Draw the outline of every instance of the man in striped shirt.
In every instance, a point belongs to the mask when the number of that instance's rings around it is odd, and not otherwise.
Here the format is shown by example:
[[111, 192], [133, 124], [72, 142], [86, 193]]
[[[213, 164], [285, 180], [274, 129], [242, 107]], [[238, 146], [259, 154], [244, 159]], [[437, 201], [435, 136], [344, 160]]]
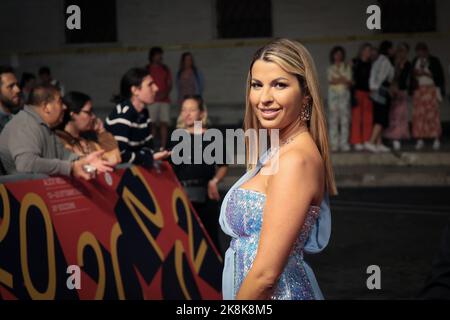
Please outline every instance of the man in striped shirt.
[[120, 95], [114, 98], [118, 105], [112, 111], [105, 121], [105, 128], [114, 136], [118, 143], [123, 163], [131, 163], [148, 167], [152, 166], [154, 160], [161, 160], [166, 158], [171, 154], [167, 151], [153, 152], [153, 141], [151, 123], [147, 110], [145, 106], [153, 102], [158, 88], [147, 70], [143, 68], [132, 68], [122, 77], [120, 87]]

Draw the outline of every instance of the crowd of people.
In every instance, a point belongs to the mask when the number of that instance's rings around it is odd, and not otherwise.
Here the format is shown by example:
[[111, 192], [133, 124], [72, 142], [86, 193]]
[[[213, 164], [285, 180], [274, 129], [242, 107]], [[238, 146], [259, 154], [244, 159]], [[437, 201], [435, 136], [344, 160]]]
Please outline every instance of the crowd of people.
[[[119, 94], [112, 98], [116, 106], [103, 123], [95, 114], [91, 98], [86, 93], [75, 91], [65, 92], [65, 87], [61, 82], [53, 78], [50, 68], [45, 65], [38, 70], [38, 77], [29, 72], [24, 72], [19, 83], [13, 69], [8, 66], [0, 66], [0, 133], [13, 118], [31, 110], [45, 110], [58, 121], [45, 124], [55, 135], [67, 150], [80, 156], [85, 156], [94, 151], [105, 150], [103, 157], [113, 164], [124, 162], [151, 166], [154, 159], [166, 159], [169, 153], [165, 151], [168, 141], [168, 129], [170, 122], [170, 93], [173, 87], [172, 72], [163, 62], [163, 50], [159, 47], [153, 47], [149, 52], [147, 65], [142, 68], [132, 68], [125, 73], [120, 82]], [[179, 69], [176, 74], [177, 104], [181, 106], [186, 96], [202, 98], [204, 83], [202, 74], [195, 64], [192, 53], [186, 52], [181, 55]], [[3, 172], [10, 174], [8, 165]], [[158, 137], [156, 146], [153, 137]], [[61, 108], [53, 107], [60, 104]]]
[[[149, 64], [141, 68], [131, 68], [122, 77], [119, 86], [119, 93], [113, 97], [114, 106], [104, 122], [96, 116], [92, 100], [87, 93], [75, 91], [65, 92], [63, 84], [52, 77], [49, 67], [40, 67], [37, 78], [31, 73], [25, 71], [19, 84], [13, 69], [7, 66], [0, 66], [0, 170], [3, 175], [34, 173], [71, 176], [88, 180], [93, 179], [97, 173], [112, 171], [117, 164], [124, 163], [136, 164], [149, 168], [153, 166], [154, 162], [167, 159], [173, 165], [175, 172], [215, 243], [218, 247], [218, 202], [219, 198], [218, 184], [225, 176], [227, 171], [226, 160], [219, 164], [174, 164], [169, 157], [173, 144], [167, 138], [170, 119], [172, 80], [170, 69], [163, 63], [163, 50], [159, 47], [153, 47], [149, 52]], [[178, 103], [181, 107], [177, 127], [185, 130], [191, 135], [204, 133], [207, 125], [207, 110], [202, 98], [203, 88], [203, 76], [195, 65], [192, 53], [186, 52], [181, 56], [179, 69], [176, 75], [176, 86], [178, 93]], [[194, 132], [194, 121], [199, 121], [204, 125], [200, 133]], [[210, 143], [203, 143], [202, 148], [206, 148]], [[156, 145], [154, 136], [158, 137]]]
[[[227, 174], [226, 161], [216, 164], [174, 164], [170, 158], [170, 150], [175, 144], [168, 139], [168, 129], [170, 125], [171, 92], [175, 87], [180, 111], [176, 127], [186, 130], [189, 135], [204, 134], [208, 124], [206, 106], [202, 98], [204, 87], [203, 75], [196, 66], [192, 53], [186, 52], [181, 55], [179, 68], [173, 81], [171, 69], [163, 62], [163, 48], [153, 46], [148, 55], [148, 63], [145, 67], [129, 69], [121, 79], [118, 94], [113, 97], [115, 105], [104, 121], [96, 117], [93, 102], [88, 94], [76, 91], [65, 92], [64, 84], [53, 78], [50, 68], [44, 66], [39, 69], [38, 77], [28, 72], [23, 73], [20, 84], [12, 68], [5, 66], [0, 66], [0, 169], [2, 174], [32, 173], [57, 174], [82, 178], [89, 180], [95, 177], [95, 173], [111, 171], [118, 163], [129, 163], [152, 168], [154, 161], [168, 159], [195, 208], [209, 230], [217, 245], [217, 216], [209, 213], [218, 211], [218, 184]], [[413, 138], [417, 140], [415, 147], [419, 150], [423, 148], [425, 139], [433, 139], [432, 149], [438, 150], [440, 146], [441, 127], [439, 105], [445, 95], [445, 87], [443, 71], [439, 60], [430, 54], [425, 43], [416, 44], [416, 56], [411, 63], [408, 59], [409, 47], [407, 43], [399, 43], [395, 49], [391, 41], [383, 41], [377, 49], [367, 42], [361, 46], [357, 57], [347, 64], [345, 48], [336, 45], [331, 51], [327, 78], [329, 83], [328, 94], [328, 106], [330, 147], [331, 151], [355, 151], [386, 152], [391, 149], [382, 142], [390, 139], [395, 150], [401, 150], [401, 140]], [[409, 97], [413, 98], [412, 130], [410, 130], [408, 110]], [[202, 122], [201, 132], [194, 132], [194, 121]], [[209, 144], [200, 139], [203, 150]]]
[[[398, 151], [402, 149], [401, 141], [412, 138], [416, 140], [415, 149], [420, 150], [424, 148], [426, 138], [432, 141], [432, 149], [440, 150], [440, 139], [442, 132], [439, 106], [445, 96], [445, 84], [444, 71], [438, 58], [430, 54], [428, 47], [424, 42], [417, 43], [415, 50], [416, 55], [412, 62], [408, 60], [409, 48], [408, 43], [399, 43], [395, 48], [392, 42], [383, 40], [377, 49], [369, 43], [362, 44], [357, 57], [347, 63], [345, 49], [338, 45], [330, 51], [330, 65], [327, 71], [330, 144], [332, 151], [350, 151], [352, 148], [357, 151], [366, 150], [372, 152], [388, 152], [392, 149], [383, 143], [383, 139], [390, 141], [393, 149]], [[408, 105], [412, 99], [412, 126], [409, 125]]]
[[[256, 165], [247, 162], [247, 171], [230, 189], [224, 199], [219, 220], [219, 183], [227, 174], [226, 160], [213, 163], [174, 163], [170, 156], [175, 141], [168, 141], [168, 128], [170, 123], [171, 91], [174, 86], [170, 69], [163, 62], [163, 48], [155, 47], [149, 51], [148, 63], [145, 67], [129, 69], [121, 78], [118, 94], [113, 97], [115, 105], [104, 121], [96, 117], [93, 101], [88, 94], [76, 91], [66, 91], [62, 83], [53, 78], [48, 67], [39, 68], [38, 79], [31, 73], [24, 73], [19, 84], [12, 67], [0, 66], [0, 174], [36, 173], [67, 176], [88, 180], [94, 179], [97, 173], [111, 172], [120, 163], [134, 164], [149, 168], [154, 166], [155, 161], [168, 160], [214, 243], [219, 248], [218, 223], [232, 239], [225, 256], [223, 279], [223, 294], [225, 299], [324, 299], [312, 270], [303, 259], [303, 252], [318, 253], [326, 247], [331, 233], [329, 197], [337, 193], [329, 151], [350, 151], [352, 147], [357, 151], [384, 152], [391, 151], [382, 141], [389, 138], [395, 150], [401, 150], [401, 141], [414, 137], [418, 151], [423, 148], [425, 139], [432, 139], [435, 151], [440, 148], [441, 126], [439, 108], [445, 94], [444, 74], [439, 60], [430, 54], [427, 45], [419, 42], [415, 48], [417, 57], [408, 62], [409, 46], [405, 43], [398, 44], [395, 50], [391, 41], [383, 41], [377, 49], [367, 43], [361, 46], [358, 57], [347, 63], [344, 47], [336, 46], [330, 52], [328, 103], [329, 126], [327, 126], [314, 62], [307, 49], [299, 43], [288, 39], [278, 39], [258, 49], [251, 62], [248, 74], [244, 129], [278, 129], [281, 133], [280, 145], [260, 158]], [[189, 158], [199, 149], [203, 152], [212, 142], [202, 138], [208, 127], [207, 109], [202, 98], [204, 81], [191, 53], [182, 54], [175, 82], [180, 112], [176, 126], [191, 138]], [[271, 165], [274, 154], [279, 155], [279, 170], [271, 175], [264, 174], [262, 169]], [[410, 95], [413, 103], [412, 131], [409, 126], [408, 105]], [[250, 147], [246, 144], [246, 153], [250, 155]]]

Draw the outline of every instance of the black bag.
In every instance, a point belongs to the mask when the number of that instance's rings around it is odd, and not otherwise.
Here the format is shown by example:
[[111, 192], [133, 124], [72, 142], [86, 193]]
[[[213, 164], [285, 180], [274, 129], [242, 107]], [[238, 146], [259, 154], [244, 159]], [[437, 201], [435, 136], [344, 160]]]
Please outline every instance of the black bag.
[[390, 84], [388, 81], [384, 81], [377, 91], [372, 93], [371, 94], [370, 96], [372, 100], [378, 104], [383, 105], [390, 105], [391, 99], [389, 88], [390, 88]]

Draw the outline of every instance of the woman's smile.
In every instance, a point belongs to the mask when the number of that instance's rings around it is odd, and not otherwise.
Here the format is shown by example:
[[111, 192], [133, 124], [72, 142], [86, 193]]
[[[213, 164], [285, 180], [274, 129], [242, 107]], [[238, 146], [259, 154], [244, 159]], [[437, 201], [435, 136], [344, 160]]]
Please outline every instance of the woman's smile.
[[270, 120], [274, 119], [281, 113], [282, 109], [283, 108], [258, 108], [261, 114], [262, 118], [263, 118], [266, 120]]

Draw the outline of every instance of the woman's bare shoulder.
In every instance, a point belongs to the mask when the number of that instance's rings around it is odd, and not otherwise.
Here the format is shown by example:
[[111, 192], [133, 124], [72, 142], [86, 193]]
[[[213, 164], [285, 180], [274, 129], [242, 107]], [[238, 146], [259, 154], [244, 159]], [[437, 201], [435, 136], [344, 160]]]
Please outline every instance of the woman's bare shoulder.
[[284, 152], [280, 154], [280, 165], [282, 161], [286, 166], [294, 166], [298, 165], [305, 166], [311, 166], [319, 168], [323, 168], [323, 160], [320, 153], [313, 140], [309, 137], [305, 137], [305, 138], [292, 145], [289, 149]]
[[276, 168], [276, 170], [271, 172], [273, 173], [269, 179], [270, 181], [274, 178], [283, 176], [285, 178], [298, 176], [321, 176], [321, 171], [323, 168], [322, 161], [320, 155], [315, 154], [314, 150], [309, 150], [308, 148], [300, 147], [292, 147], [288, 150], [284, 150], [269, 161], [266, 165], [267, 167]]
[[299, 144], [292, 146], [287, 150], [279, 155], [279, 159], [278, 170], [269, 179], [268, 183], [276, 182], [291, 188], [296, 188], [307, 187], [314, 191], [315, 199], [321, 199], [322, 193], [325, 170], [322, 158], [317, 148], [315, 148], [315, 144], [312, 146], [307, 143], [299, 143]]
[[274, 196], [291, 192], [297, 192], [301, 190], [304, 197], [309, 198], [313, 205], [320, 203], [322, 198], [324, 185], [323, 180], [324, 173], [323, 166], [314, 154], [307, 150], [295, 148], [291, 148], [279, 156], [278, 165], [271, 175], [267, 178], [267, 194], [270, 195], [274, 192]]

